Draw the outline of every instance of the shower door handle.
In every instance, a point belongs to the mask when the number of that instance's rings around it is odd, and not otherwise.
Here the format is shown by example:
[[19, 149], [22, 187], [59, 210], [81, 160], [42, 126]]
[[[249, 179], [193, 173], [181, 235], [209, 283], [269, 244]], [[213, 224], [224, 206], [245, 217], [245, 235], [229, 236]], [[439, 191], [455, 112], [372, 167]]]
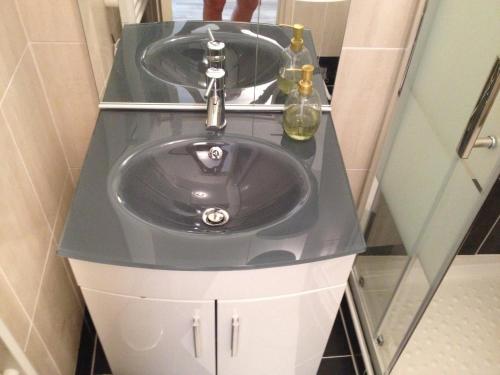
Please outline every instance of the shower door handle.
[[490, 135], [486, 137], [478, 138], [486, 119], [498, 93], [500, 86], [500, 58], [497, 57], [489, 76], [478, 100], [464, 132], [461, 140], [457, 148], [457, 152], [460, 158], [467, 159], [474, 148], [492, 148], [496, 146], [497, 140], [495, 136]]

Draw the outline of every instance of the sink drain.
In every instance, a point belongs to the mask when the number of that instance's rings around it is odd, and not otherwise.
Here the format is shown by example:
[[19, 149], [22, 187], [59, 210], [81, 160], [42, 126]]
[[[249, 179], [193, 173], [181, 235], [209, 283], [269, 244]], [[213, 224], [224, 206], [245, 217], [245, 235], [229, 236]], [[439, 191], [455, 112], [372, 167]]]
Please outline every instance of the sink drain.
[[220, 226], [226, 224], [229, 220], [229, 216], [228, 212], [220, 208], [209, 208], [204, 211], [202, 215], [202, 219], [204, 223], [210, 226]]
[[216, 146], [210, 148], [208, 153], [208, 157], [213, 160], [219, 160], [221, 159], [223, 155], [223, 151], [220, 147]]

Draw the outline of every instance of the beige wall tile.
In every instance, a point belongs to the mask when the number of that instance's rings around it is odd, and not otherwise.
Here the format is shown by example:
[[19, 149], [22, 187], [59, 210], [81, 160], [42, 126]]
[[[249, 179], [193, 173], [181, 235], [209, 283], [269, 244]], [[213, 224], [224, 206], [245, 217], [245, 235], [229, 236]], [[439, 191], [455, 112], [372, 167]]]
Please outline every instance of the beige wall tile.
[[17, 0], [19, 5], [21, 15], [28, 33], [28, 38], [32, 41], [53, 41], [84, 42], [84, 36], [78, 9], [78, 2], [75, 0]]
[[357, 206], [358, 200], [362, 191], [368, 170], [346, 170], [350, 186], [354, 201]]
[[21, 305], [16, 298], [15, 294], [9, 286], [6, 277], [0, 269], [0, 318], [7, 326], [14, 337], [21, 347], [23, 347], [27, 339], [30, 322]]
[[81, 167], [98, 113], [98, 97], [94, 80], [91, 72], [91, 68], [87, 50], [84, 44], [33, 44], [34, 51], [45, 85], [50, 103], [69, 163], [71, 168], [77, 168]]
[[121, 33], [121, 21], [118, 9], [113, 9], [106, 6], [104, 1], [93, 0], [91, 1], [80, 1], [80, 11], [86, 35], [86, 40], [93, 68], [94, 76], [99, 94], [101, 95], [104, 91], [106, 82], [112, 66], [114, 58], [114, 40], [120, 39]]
[[66, 218], [70, 207], [74, 192], [73, 182], [71, 176], [68, 171], [61, 198], [58, 212], [56, 222], [54, 228], [54, 238], [57, 244], [58, 243], [65, 225]]
[[21, 57], [21, 55], [27, 45], [27, 41], [16, 9], [14, 0], [0, 0], [0, 54], [1, 58], [0, 69], [0, 98], [2, 97], [15, 68]]
[[67, 168], [66, 161], [50, 115], [47, 103], [36, 71], [31, 53], [27, 52], [23, 58], [10, 86], [3, 103], [1, 109], [14, 135], [15, 140], [18, 145], [51, 226], [54, 222]]
[[68, 259], [69, 258], [62, 258], [65, 269], [68, 277], [71, 283], [72, 288], [77, 300], [79, 304], [80, 309], [82, 313], [83, 314], [85, 310], [85, 304], [84, 300], [83, 295], [79, 286], [78, 285], [70, 265]]
[[0, 264], [24, 307], [29, 315], [33, 312], [36, 294], [40, 281], [50, 239], [50, 231], [37, 198], [21, 160], [20, 156], [15, 147], [2, 116], [0, 115], [0, 149], [3, 155], [0, 160]]
[[312, 35], [315, 47], [319, 50], [317, 50], [318, 55], [321, 55], [321, 49], [323, 42], [323, 30], [325, 22], [324, 16], [326, 9], [326, 3], [322, 2], [296, 1], [293, 7], [294, 11], [292, 22], [302, 24], [307, 28], [311, 30]]
[[54, 360], [48, 351], [43, 342], [39, 334], [35, 328], [31, 332], [26, 350], [26, 354], [31, 363], [40, 375], [48, 374], [46, 375], [61, 375], [61, 374]]
[[[318, 49], [320, 53], [319, 56], [340, 56], [349, 12], [350, 1], [332, 1], [326, 3], [325, 13], [326, 21], [322, 28], [323, 36], [322, 45]], [[309, 4], [314, 4], [314, 2], [310, 2]]]
[[344, 49], [343, 51], [333, 95], [332, 114], [337, 134], [345, 163], [347, 169], [368, 169], [386, 109], [388, 101], [393, 89], [403, 50]]
[[55, 243], [54, 243], [49, 258], [40, 293], [40, 298], [36, 310], [34, 320], [34, 324], [51, 353], [63, 375], [70, 375], [74, 374], [77, 358], [83, 315], [65, 270], [62, 259], [55, 254]]
[[418, 0], [351, 0], [350, 12], [346, 32], [344, 43], [344, 47], [372, 47], [401, 48], [405, 46], [415, 12]]

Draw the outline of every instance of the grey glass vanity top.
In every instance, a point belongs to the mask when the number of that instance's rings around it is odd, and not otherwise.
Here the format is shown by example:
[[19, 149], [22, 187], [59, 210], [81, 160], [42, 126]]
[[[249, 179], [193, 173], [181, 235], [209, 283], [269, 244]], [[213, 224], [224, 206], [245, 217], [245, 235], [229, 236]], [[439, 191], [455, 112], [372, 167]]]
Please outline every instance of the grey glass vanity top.
[[[209, 133], [204, 128], [205, 113], [125, 111], [101, 111], [89, 149], [59, 248], [59, 254], [72, 258], [118, 265], [180, 270], [231, 270], [289, 265], [348, 255], [364, 251], [365, 246], [359, 227], [336, 137], [329, 113], [323, 115], [320, 129], [312, 140], [302, 143], [291, 140], [281, 131], [281, 115], [227, 113], [227, 129], [222, 133]], [[202, 217], [205, 210], [213, 207], [221, 208], [230, 215], [227, 223], [217, 226], [207, 225]]]
[[[205, 103], [204, 94], [206, 86], [205, 72], [207, 68], [206, 45], [209, 40], [207, 30], [212, 30], [215, 38], [225, 43], [226, 95], [226, 102], [233, 104], [283, 104], [287, 97], [278, 91], [277, 80], [281, 51], [289, 45], [292, 34], [290, 28], [264, 24], [221, 22], [185, 21], [131, 25], [125, 26], [109, 79], [103, 102], [156, 103]], [[314, 83], [318, 90], [324, 104], [328, 104], [321, 75], [317, 72], [314, 77]], [[304, 42], [316, 62], [316, 56], [311, 34], [308, 30], [304, 32]]]

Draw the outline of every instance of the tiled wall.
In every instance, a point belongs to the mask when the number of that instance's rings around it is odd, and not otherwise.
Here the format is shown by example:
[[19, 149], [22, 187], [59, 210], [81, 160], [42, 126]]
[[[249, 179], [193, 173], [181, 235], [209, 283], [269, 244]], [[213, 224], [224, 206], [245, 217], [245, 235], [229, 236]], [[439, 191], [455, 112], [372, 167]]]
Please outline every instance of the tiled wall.
[[121, 21], [118, 8], [108, 7], [103, 0], [79, 0], [79, 6], [84, 29], [86, 34], [86, 41], [88, 48], [99, 97], [102, 98], [106, 87], [106, 83], [113, 64], [115, 43], [121, 36]]
[[74, 189], [73, 177], [78, 174], [97, 114], [97, 96], [86, 49], [76, 0], [0, 0], [0, 147], [2, 153], [0, 167], [0, 316], [41, 375], [69, 375], [74, 373], [82, 319], [83, 305], [65, 262], [55, 254], [55, 248], [63, 227], [65, 215]]
[[408, 46], [408, 36], [413, 25], [418, 0], [352, 0], [347, 25], [332, 101], [332, 114], [355, 201], [359, 198], [369, 169], [377, 141], [391, 97], [394, 95], [396, 81], [401, 68], [402, 61]]

